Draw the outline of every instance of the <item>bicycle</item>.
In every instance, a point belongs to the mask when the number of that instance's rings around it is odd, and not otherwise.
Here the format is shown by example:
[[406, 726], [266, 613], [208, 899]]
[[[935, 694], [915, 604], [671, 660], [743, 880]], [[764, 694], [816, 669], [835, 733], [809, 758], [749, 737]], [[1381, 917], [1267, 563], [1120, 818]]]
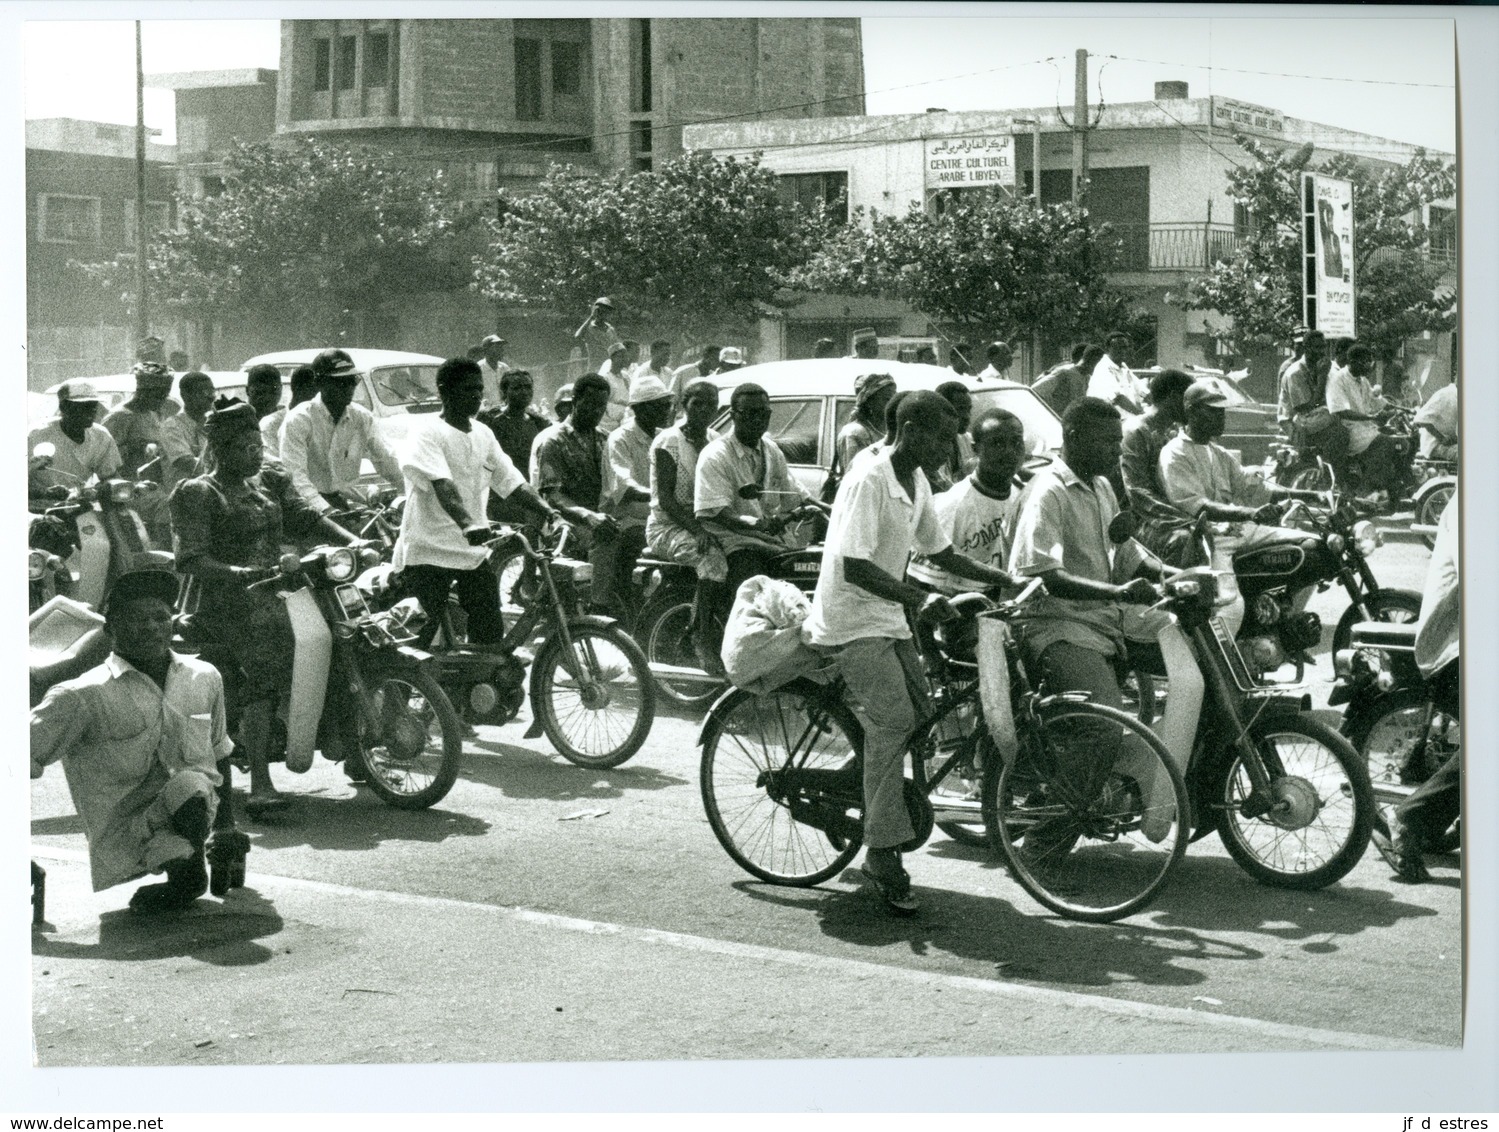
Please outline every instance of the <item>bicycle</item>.
[[[910, 852], [925, 843], [936, 823], [931, 796], [954, 775], [983, 783], [983, 800], [975, 807], [965, 798], [943, 798], [941, 814], [954, 824], [973, 824], [976, 815], [1019, 884], [1044, 907], [1070, 918], [1096, 922], [1114, 921], [1145, 906], [1158, 892], [1186, 851], [1189, 829], [1186, 785], [1159, 737], [1137, 718], [1075, 694], [1045, 696], [1033, 687], [1014, 648], [1005, 650], [1013, 744], [1003, 724], [992, 734], [983, 712], [975, 620], [980, 614], [1006, 621], [1036, 589], [1035, 582], [1015, 600], [998, 605], [979, 593], [953, 599], [961, 620], [921, 635], [935, 707], [907, 742], [913, 768], [904, 790], [916, 837], [899, 848]], [[775, 885], [812, 887], [837, 875], [854, 859], [863, 841], [862, 730], [841, 677], [823, 684], [804, 677], [762, 696], [731, 688], [711, 707], [701, 730], [700, 790], [712, 831], [731, 858], [753, 876]], [[1113, 747], [1116, 757], [1100, 761], [1096, 752]]]

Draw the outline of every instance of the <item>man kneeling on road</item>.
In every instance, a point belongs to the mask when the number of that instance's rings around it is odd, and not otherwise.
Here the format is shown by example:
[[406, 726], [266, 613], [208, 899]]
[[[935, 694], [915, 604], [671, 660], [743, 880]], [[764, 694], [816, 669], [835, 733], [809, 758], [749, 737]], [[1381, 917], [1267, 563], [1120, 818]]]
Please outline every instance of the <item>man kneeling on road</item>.
[[113, 651], [102, 665], [52, 688], [30, 714], [31, 777], [41, 777], [46, 766], [61, 759], [73, 801], [85, 825], [95, 892], [156, 872], [166, 871], [167, 882], [141, 887], [130, 899], [131, 910], [147, 914], [187, 909], [209, 886], [204, 849], [219, 803], [218, 791], [224, 780], [216, 764], [230, 755], [221, 675], [210, 663], [171, 652], [172, 610], [179, 584], [176, 574], [144, 569], [119, 576], [108, 595], [106, 618]]
[[862, 869], [891, 909], [907, 915], [918, 908], [900, 852], [915, 836], [905, 802], [903, 768], [906, 743], [926, 709], [925, 680], [906, 614], [939, 621], [957, 616], [946, 598], [903, 580], [913, 550], [922, 553], [937, 569], [992, 585], [1008, 585], [1010, 575], [957, 553], [942, 528], [922, 466], [940, 462], [953, 446], [958, 417], [945, 399], [930, 391], [914, 391], [904, 399], [898, 412], [895, 445], [853, 470], [841, 486], [833, 508], [819, 579], [805, 630], [812, 645], [832, 651], [849, 690], [865, 717], [863, 788], [866, 856]]

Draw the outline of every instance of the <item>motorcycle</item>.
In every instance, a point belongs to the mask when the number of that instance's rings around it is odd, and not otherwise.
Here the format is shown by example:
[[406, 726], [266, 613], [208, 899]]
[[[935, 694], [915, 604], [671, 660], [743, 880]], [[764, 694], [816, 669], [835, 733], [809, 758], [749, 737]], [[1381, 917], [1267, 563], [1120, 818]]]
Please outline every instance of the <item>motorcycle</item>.
[[[383, 802], [400, 809], [424, 809], [444, 798], [456, 780], [462, 748], [461, 722], [437, 678], [433, 655], [412, 645], [414, 638], [390, 612], [373, 612], [354, 581], [360, 566], [373, 567], [379, 560], [374, 550], [322, 545], [304, 556], [284, 555], [277, 576], [252, 584], [251, 588], [283, 587], [295, 643], [292, 691], [278, 714], [285, 737], [284, 759], [293, 769], [310, 767], [315, 747], [330, 761], [342, 763], [356, 781], [364, 781]], [[197, 652], [221, 670], [227, 683], [244, 677], [219, 641], [204, 631], [191, 613], [177, 618], [183, 650]]]
[[489, 543], [491, 569], [519, 557], [535, 584], [523, 587], [502, 642], [489, 648], [464, 646], [461, 609], [452, 598], [435, 627], [429, 626], [416, 598], [399, 598], [389, 565], [362, 573], [356, 585], [377, 606], [386, 605], [408, 631], [421, 630], [431, 638], [435, 677], [471, 723], [501, 725], [515, 718], [526, 698], [526, 649], [535, 648], [528, 681], [534, 721], [524, 737], [545, 735], [561, 756], [583, 767], [606, 768], [621, 765], [640, 750], [656, 717], [654, 686], [644, 654], [614, 619], [581, 613], [580, 591], [587, 586], [588, 564], [533, 545], [521, 531], [507, 530]]
[[[1396, 805], [1430, 777], [1461, 748], [1460, 715], [1439, 708], [1430, 685], [1414, 662], [1416, 624], [1361, 624], [1354, 627], [1349, 648], [1335, 654], [1334, 663], [1337, 679], [1329, 696], [1329, 707], [1345, 706], [1339, 729], [1364, 759], [1378, 802]], [[1460, 845], [1460, 819], [1447, 834], [1437, 851], [1452, 851]]]
[[[1306, 490], [1325, 490], [1331, 486], [1332, 470], [1314, 450], [1297, 446], [1288, 439], [1287, 443], [1276, 445], [1272, 455], [1272, 481], [1283, 486]], [[1402, 471], [1401, 479], [1409, 492], [1413, 478], [1413, 465], [1418, 447], [1418, 443], [1411, 410], [1392, 406], [1380, 430], [1393, 440], [1396, 465]], [[1358, 457], [1350, 461], [1349, 488], [1355, 491], [1362, 484]], [[1404, 492], [1391, 492], [1391, 506], [1407, 498]]]
[[1418, 458], [1413, 468], [1413, 472], [1419, 484], [1413, 495], [1412, 502], [1414, 516], [1411, 529], [1420, 535], [1429, 549], [1434, 548], [1436, 527], [1441, 515], [1457, 486], [1457, 465], [1455, 461]]
[[44, 514], [31, 519], [28, 534], [28, 553], [29, 613], [33, 613], [55, 595], [71, 593], [74, 581], [65, 561], [77, 550], [77, 536], [72, 524], [60, 516]]

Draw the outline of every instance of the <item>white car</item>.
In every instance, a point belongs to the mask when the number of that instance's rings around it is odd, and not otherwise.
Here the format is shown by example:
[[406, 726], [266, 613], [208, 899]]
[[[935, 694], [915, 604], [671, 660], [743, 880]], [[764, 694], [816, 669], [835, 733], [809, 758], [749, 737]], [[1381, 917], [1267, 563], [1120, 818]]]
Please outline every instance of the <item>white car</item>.
[[[136, 379], [132, 373], [70, 379], [89, 381], [99, 394], [101, 402], [100, 418], [132, 397], [136, 388]], [[50, 387], [43, 393], [29, 391], [27, 395], [27, 417], [29, 426], [34, 427], [57, 415], [58, 409], [57, 393], [64, 381]], [[205, 371], [212, 380], [217, 394], [246, 398], [246, 377], [243, 371]], [[179, 411], [181, 403], [174, 378], [172, 396]]]
[[1023, 423], [1028, 453], [1034, 456], [1055, 456], [1062, 447], [1062, 420], [1028, 387], [1015, 382], [960, 376], [947, 368], [881, 359], [831, 358], [778, 361], [748, 366], [710, 378], [720, 387], [723, 410], [711, 427], [722, 432], [729, 430], [728, 401], [734, 387], [749, 382], [763, 387], [771, 399], [772, 419], [767, 434], [779, 444], [797, 481], [816, 497], [832, 462], [835, 438], [854, 410], [854, 380], [866, 373], [889, 373], [899, 390], [934, 390], [944, 382], [959, 381], [968, 388], [974, 400], [974, 418], [991, 407], [1010, 410]]

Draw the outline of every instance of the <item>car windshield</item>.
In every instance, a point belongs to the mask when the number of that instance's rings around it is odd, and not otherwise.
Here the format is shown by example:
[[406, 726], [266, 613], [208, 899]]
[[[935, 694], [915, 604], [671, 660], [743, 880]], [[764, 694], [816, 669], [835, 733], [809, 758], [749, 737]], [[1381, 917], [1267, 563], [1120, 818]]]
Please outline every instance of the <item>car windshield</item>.
[[1049, 451], [1059, 451], [1062, 445], [1062, 425], [1060, 419], [1027, 387], [987, 390], [973, 389], [973, 419], [977, 419], [985, 411], [992, 408], [1004, 409], [1015, 415], [1023, 424], [1028, 454], [1034, 455]]
[[382, 404], [394, 406], [438, 402], [436, 379], [438, 366], [434, 364], [417, 364], [380, 367], [371, 370], [371, 379], [376, 395]]

